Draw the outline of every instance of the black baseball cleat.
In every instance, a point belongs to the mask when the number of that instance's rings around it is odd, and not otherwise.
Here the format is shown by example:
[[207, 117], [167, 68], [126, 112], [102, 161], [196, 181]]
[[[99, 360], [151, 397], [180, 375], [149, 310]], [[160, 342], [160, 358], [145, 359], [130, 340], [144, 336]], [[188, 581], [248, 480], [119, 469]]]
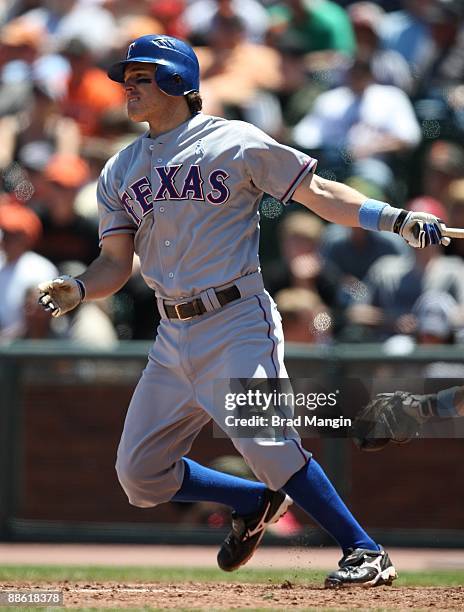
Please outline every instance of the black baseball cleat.
[[263, 496], [263, 503], [258, 511], [250, 515], [240, 516], [232, 511], [232, 529], [224, 541], [217, 555], [217, 561], [220, 568], [225, 571], [234, 571], [244, 564], [251, 558], [261, 541], [268, 526], [277, 522], [286, 512], [289, 506], [293, 503], [290, 497], [281, 492], [276, 492], [266, 489]]
[[383, 585], [391, 585], [393, 580], [397, 578], [397, 573], [387, 553], [382, 549], [377, 551], [359, 548], [349, 550], [339, 562], [339, 569], [329, 574], [325, 581], [325, 588], [340, 588], [344, 586], [360, 586], [365, 588]]

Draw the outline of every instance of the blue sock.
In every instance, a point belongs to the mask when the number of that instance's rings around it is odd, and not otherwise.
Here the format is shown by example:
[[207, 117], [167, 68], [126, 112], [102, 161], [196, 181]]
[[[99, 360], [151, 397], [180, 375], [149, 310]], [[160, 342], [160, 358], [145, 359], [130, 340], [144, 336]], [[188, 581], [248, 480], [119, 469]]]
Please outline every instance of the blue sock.
[[211, 501], [227, 505], [234, 509], [240, 515], [248, 515], [258, 510], [261, 505], [263, 494], [266, 488], [263, 483], [251, 481], [211, 469], [201, 465], [187, 458], [183, 458], [185, 469], [183, 481], [181, 487], [172, 499], [172, 501], [182, 502]]
[[311, 459], [307, 464], [292, 476], [282, 489], [325, 530], [338, 542], [345, 553], [350, 548], [364, 548], [372, 550], [379, 550], [378, 546], [361, 527], [344, 503], [316, 460]]

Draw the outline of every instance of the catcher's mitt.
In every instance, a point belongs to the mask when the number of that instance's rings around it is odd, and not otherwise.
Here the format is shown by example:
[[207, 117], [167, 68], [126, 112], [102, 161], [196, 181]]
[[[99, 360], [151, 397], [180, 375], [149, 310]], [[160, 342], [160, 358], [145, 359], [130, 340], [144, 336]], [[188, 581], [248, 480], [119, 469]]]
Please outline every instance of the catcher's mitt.
[[432, 406], [436, 399], [436, 395], [413, 395], [407, 392], [398, 391], [394, 393], [383, 393], [376, 395], [374, 399], [362, 409], [356, 417], [353, 426], [353, 440], [357, 447], [365, 451], [374, 451], [383, 449], [390, 441], [399, 444], [407, 443], [413, 438], [419, 436], [422, 425], [432, 414]]

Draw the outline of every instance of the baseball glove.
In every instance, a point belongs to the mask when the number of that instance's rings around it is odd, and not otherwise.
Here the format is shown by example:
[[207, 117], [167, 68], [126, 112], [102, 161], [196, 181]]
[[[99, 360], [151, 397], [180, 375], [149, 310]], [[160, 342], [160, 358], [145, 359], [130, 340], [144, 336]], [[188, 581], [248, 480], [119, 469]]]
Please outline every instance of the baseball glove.
[[376, 395], [374, 399], [362, 409], [356, 417], [353, 426], [353, 439], [356, 446], [360, 449], [366, 451], [376, 451], [382, 449], [391, 442], [402, 444], [409, 442], [413, 438], [418, 437], [423, 424], [432, 414], [433, 402], [436, 402], [436, 395], [413, 395], [407, 392], [397, 391], [393, 393], [383, 393]]

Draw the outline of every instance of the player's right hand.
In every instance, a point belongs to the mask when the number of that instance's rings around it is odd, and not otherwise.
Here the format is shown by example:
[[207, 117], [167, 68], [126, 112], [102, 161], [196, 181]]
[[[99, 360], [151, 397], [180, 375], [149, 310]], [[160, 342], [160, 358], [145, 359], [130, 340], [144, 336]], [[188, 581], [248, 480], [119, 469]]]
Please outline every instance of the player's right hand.
[[405, 217], [400, 226], [394, 229], [409, 245], [415, 248], [424, 248], [431, 245], [440, 244], [447, 247], [450, 243], [450, 239], [442, 234], [446, 231], [446, 226], [443, 221], [434, 215], [427, 213], [409, 211]]
[[38, 302], [45, 310], [50, 312], [53, 317], [59, 317], [70, 311], [79, 305], [83, 298], [82, 292], [77, 281], [72, 277], [67, 275], [63, 275], [52, 280], [46, 281], [38, 285], [38, 289], [40, 293]]

